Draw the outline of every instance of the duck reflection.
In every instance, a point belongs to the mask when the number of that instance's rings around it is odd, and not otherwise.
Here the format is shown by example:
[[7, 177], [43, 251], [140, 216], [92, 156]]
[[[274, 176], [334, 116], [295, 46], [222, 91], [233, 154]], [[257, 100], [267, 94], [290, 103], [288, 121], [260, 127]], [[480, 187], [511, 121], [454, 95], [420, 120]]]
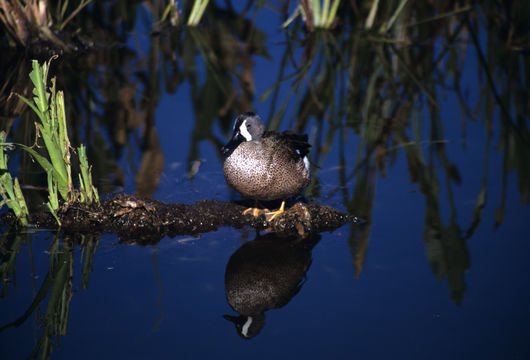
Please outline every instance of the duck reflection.
[[231, 256], [226, 267], [225, 278], [225, 290], [228, 303], [240, 316], [224, 315], [224, 318], [233, 322], [239, 335], [248, 340], [258, 334], [265, 324], [265, 310], [283, 307], [298, 293], [305, 281], [305, 275], [311, 264], [312, 260], [311, 251], [321, 238], [317, 235], [302, 239], [298, 238], [281, 238], [273, 233], [269, 233], [244, 244]]

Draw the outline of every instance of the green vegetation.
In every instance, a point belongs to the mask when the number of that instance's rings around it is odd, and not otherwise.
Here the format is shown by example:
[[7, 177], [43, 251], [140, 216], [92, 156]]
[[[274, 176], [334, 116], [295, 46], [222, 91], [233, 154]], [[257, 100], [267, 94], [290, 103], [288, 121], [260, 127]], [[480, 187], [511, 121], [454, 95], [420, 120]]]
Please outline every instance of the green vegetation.
[[5, 131], [0, 134], [0, 168], [5, 171], [0, 178], [1, 182], [1, 193], [4, 199], [3, 203], [7, 204], [21, 220], [22, 224], [27, 226], [27, 207], [17, 179], [13, 183], [7, 169], [7, 160], [6, 149], [15, 145], [30, 154], [47, 174], [49, 196], [48, 207], [60, 225], [60, 222], [55, 213], [59, 207], [59, 194], [63, 201], [68, 203], [79, 202], [90, 203], [95, 202], [99, 203], [98, 193], [92, 182], [92, 178], [86, 155], [86, 148], [82, 144], [77, 150], [81, 171], [79, 175], [80, 189], [76, 190], [72, 181], [71, 156], [71, 148], [68, 136], [65, 112], [64, 95], [62, 91], [56, 91], [56, 79], [52, 78], [50, 87], [47, 83], [49, 69], [52, 58], [41, 66], [36, 59], [32, 61], [33, 69], [29, 75], [34, 87], [32, 101], [18, 95], [38, 116], [39, 122], [35, 124], [38, 136], [42, 138], [47, 155], [42, 155], [32, 147], [22, 144], [7, 143]]
[[0, 203], [0, 209], [5, 204], [13, 211], [23, 226], [29, 226], [27, 218], [28, 214], [28, 209], [19, 184], [18, 178], [13, 179], [9, 173], [7, 164], [8, 158], [6, 149], [12, 146], [6, 142], [7, 135], [4, 131], [0, 131], [0, 195], [2, 196], [2, 200]]
[[[189, 27], [193, 27], [197, 26], [200, 22], [203, 16], [207, 6], [210, 0], [196, 0], [192, 2], [192, 6], [186, 24]], [[178, 3], [174, 0], [170, 0], [163, 12], [160, 22], [168, 20], [173, 27], [181, 25], [182, 19], [181, 14], [178, 8]]]
[[209, 2], [209, 0], [196, 0], [193, 2], [193, 6], [187, 22], [188, 27], [189, 26], [197, 26], [201, 19]]
[[58, 48], [68, 53], [71, 49], [65, 42], [60, 34], [67, 25], [83, 9], [93, 0], [79, 0], [77, 4], [71, 3], [67, 0], [54, 2], [50, 1], [8, 0], [0, 1], [0, 19], [11, 38], [17, 45], [25, 47], [35, 43], [36, 39], [54, 44]]
[[334, 26], [338, 9], [341, 1], [339, 0], [333, 0], [333, 3], [329, 0], [323, 0], [322, 5], [320, 0], [300, 0], [293, 14], [283, 25], [284, 28], [288, 26], [298, 15], [302, 16], [308, 30], [311, 31], [315, 29], [329, 29]]

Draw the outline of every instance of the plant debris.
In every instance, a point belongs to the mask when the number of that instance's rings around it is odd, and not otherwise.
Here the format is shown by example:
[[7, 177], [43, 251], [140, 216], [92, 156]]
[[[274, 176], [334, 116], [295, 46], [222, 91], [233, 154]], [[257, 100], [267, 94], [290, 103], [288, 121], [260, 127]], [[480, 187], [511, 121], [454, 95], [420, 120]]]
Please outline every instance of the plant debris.
[[[242, 215], [246, 207], [235, 203], [215, 200], [202, 200], [192, 204], [173, 203], [169, 204], [150, 199], [121, 194], [115, 197], [102, 201], [101, 205], [76, 203], [72, 204], [63, 204], [56, 213], [62, 224], [61, 229], [66, 232], [116, 233], [122, 242], [132, 242], [140, 244], [151, 244], [166, 236], [173, 237], [179, 235], [195, 235], [216, 230], [221, 226], [231, 226], [237, 228], [249, 226], [257, 230], [273, 231], [280, 236], [299, 236], [304, 237], [310, 234], [333, 230], [347, 223], [359, 223], [358, 218], [341, 212], [331, 207], [310, 203], [306, 204], [299, 201], [269, 222], [264, 215], [256, 217], [250, 214]], [[46, 229], [57, 229], [57, 223], [50, 213], [43, 212], [29, 216], [29, 220], [35, 228]], [[3, 222], [14, 222], [17, 218], [10, 212], [3, 215]]]

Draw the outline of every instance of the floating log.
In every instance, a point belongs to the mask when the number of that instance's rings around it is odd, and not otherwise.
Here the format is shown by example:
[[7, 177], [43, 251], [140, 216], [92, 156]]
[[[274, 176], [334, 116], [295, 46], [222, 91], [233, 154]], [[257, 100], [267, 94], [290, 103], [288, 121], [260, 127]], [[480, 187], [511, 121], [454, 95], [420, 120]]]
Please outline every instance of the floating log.
[[[61, 230], [68, 232], [115, 233], [122, 241], [146, 244], [157, 242], [165, 236], [190, 235], [214, 231], [223, 225], [238, 228], [249, 226], [257, 230], [273, 231], [280, 236], [306, 236], [311, 233], [331, 231], [347, 223], [358, 223], [357, 217], [346, 214], [331, 207], [312, 203], [297, 202], [283, 213], [270, 220], [263, 214], [256, 217], [250, 214], [242, 214], [246, 207], [237, 203], [214, 200], [202, 200], [192, 204], [173, 203], [167, 204], [156, 200], [121, 194], [115, 197], [102, 201], [100, 206], [93, 204], [64, 204], [57, 210], [57, 215], [61, 222]], [[29, 221], [37, 228], [53, 229], [58, 227], [55, 219], [47, 212], [30, 215]], [[4, 222], [15, 220], [12, 213], [4, 214]]]

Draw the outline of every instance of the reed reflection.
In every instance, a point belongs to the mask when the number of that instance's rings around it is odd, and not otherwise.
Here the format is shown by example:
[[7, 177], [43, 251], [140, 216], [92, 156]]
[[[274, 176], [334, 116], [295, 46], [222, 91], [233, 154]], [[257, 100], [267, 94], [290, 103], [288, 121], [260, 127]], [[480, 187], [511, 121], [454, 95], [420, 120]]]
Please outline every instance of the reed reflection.
[[[74, 292], [73, 288], [74, 274], [74, 247], [79, 244], [82, 248], [82, 272], [81, 288], [84, 290], [88, 289], [89, 278], [92, 271], [93, 260], [99, 244], [99, 236], [82, 234], [71, 235], [63, 235], [62, 240], [59, 233], [55, 233], [47, 251], [49, 255], [49, 270], [38, 289], [35, 281], [37, 277], [32, 266], [31, 270], [35, 295], [31, 303], [23, 314], [9, 314], [16, 319], [6, 323], [0, 323], [0, 334], [13, 328], [18, 328], [27, 322], [30, 318], [34, 319], [36, 339], [34, 349], [28, 349], [28, 358], [34, 358], [38, 357], [44, 359], [49, 358], [53, 350], [60, 345], [60, 338], [67, 335], [70, 306]], [[11, 279], [16, 279], [15, 266], [16, 259], [23, 242], [27, 242], [32, 265], [34, 263], [31, 248], [31, 236], [26, 237], [9, 228], [4, 230], [0, 240], [0, 273], [3, 279], [0, 297], [7, 297], [9, 292], [17, 288], [16, 283]]]
[[273, 233], [258, 236], [252, 241], [246, 243], [233, 253], [227, 264], [225, 274], [225, 290], [228, 303], [239, 315], [224, 315], [225, 319], [233, 322], [239, 335], [247, 340], [259, 334], [265, 325], [265, 311], [272, 309], [277, 309], [287, 305], [294, 296], [298, 293], [305, 282], [307, 273], [312, 261], [312, 249], [320, 241], [320, 236], [314, 235], [307, 238], [281, 238]]

